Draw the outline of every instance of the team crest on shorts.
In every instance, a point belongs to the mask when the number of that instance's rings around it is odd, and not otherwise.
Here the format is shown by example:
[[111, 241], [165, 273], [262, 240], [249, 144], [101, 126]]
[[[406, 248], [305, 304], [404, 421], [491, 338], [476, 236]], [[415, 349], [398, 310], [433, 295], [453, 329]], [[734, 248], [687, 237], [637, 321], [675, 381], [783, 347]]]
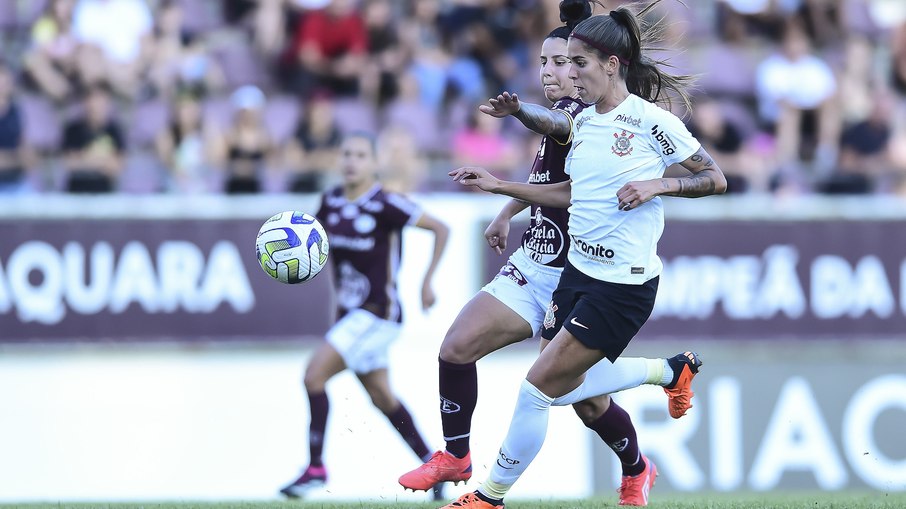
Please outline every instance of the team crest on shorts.
[[616, 139], [612, 148], [613, 153], [621, 157], [632, 153], [633, 148], [630, 141], [634, 137], [634, 133], [628, 133], [623, 129], [621, 134], [613, 133], [613, 135]]
[[542, 324], [545, 329], [550, 329], [554, 327], [555, 323], [555, 313], [559, 307], [551, 301], [550, 305], [549, 305], [547, 310]]

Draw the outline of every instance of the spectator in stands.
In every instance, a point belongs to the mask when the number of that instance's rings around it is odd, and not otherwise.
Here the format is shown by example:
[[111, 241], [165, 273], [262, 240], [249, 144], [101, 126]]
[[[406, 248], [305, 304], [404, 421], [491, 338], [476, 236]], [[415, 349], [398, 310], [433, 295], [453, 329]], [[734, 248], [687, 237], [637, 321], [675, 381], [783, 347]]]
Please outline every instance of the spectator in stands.
[[485, 168], [497, 175], [506, 175], [510, 178], [515, 177], [513, 173], [517, 167], [524, 167], [524, 161], [520, 161], [520, 153], [517, 143], [505, 136], [502, 132], [503, 123], [491, 116], [482, 114], [476, 107], [470, 113], [466, 126], [454, 135], [452, 143], [453, 167], [477, 166]]
[[342, 141], [342, 133], [336, 123], [333, 106], [333, 100], [327, 94], [320, 94], [313, 97], [304, 107], [304, 111], [293, 137], [288, 141], [284, 155], [285, 166], [290, 170], [288, 189], [292, 192], [301, 193], [321, 192], [325, 189], [327, 177], [332, 169], [336, 167], [339, 148]]
[[[756, 74], [756, 84], [761, 120], [774, 132], [778, 162], [781, 166], [780, 186], [808, 187], [813, 179], [834, 165], [839, 140], [840, 124], [837, 97], [837, 83], [833, 72], [826, 62], [811, 53], [811, 44], [800, 23], [794, 20], [787, 25], [781, 51], [765, 59], [758, 67]], [[801, 170], [802, 161], [812, 162], [816, 172], [810, 175]]]
[[106, 76], [106, 80], [116, 92], [124, 97], [134, 98], [142, 89], [143, 83], [141, 79], [145, 72], [145, 67], [151, 39], [153, 24], [152, 14], [148, 5], [144, 0], [78, 0], [73, 13], [73, 35], [84, 46], [80, 54], [82, 67], [100, 66]]
[[14, 89], [14, 77], [11, 71], [0, 61], [0, 194], [23, 192], [26, 187], [26, 152], [23, 143], [23, 122], [19, 107], [13, 95]]
[[302, 17], [297, 27], [289, 49], [288, 76], [292, 88], [301, 95], [309, 96], [318, 91], [327, 91], [345, 97], [356, 96], [359, 92], [359, 75], [366, 59], [368, 47], [368, 34], [360, 13], [356, 10], [353, 0], [333, 0], [325, 9], [308, 12]]
[[172, 97], [178, 90], [186, 90], [198, 95], [203, 96], [219, 91], [224, 85], [224, 77], [219, 65], [209, 53], [204, 38], [193, 35], [184, 30], [182, 8], [176, 0], [165, 0], [159, 6], [153, 38], [150, 47], [151, 64], [148, 71], [149, 77], [156, 92], [165, 97]]
[[718, 31], [728, 22], [735, 23], [731, 18], [741, 18], [746, 26], [747, 32], [773, 40], [779, 40], [783, 31], [784, 13], [780, 9], [784, 6], [779, 6], [771, 0], [723, 0], [717, 4], [716, 27]]
[[55, 101], [59, 102], [71, 97], [75, 86], [81, 81], [76, 64], [77, 42], [71, 32], [72, 14], [75, 0], [52, 0], [46, 7], [44, 12], [33, 25], [31, 31], [31, 44], [23, 60], [27, 76], [38, 90]]
[[211, 156], [208, 152], [210, 134], [206, 132], [202, 120], [201, 106], [196, 97], [188, 93], [182, 93], [175, 101], [172, 111], [170, 125], [160, 133], [155, 141], [155, 146], [158, 157], [169, 171], [169, 189], [177, 192], [190, 193], [209, 191], [208, 175]]
[[380, 133], [377, 140], [379, 167], [379, 178], [384, 188], [393, 192], [406, 193], [425, 191], [423, 186], [426, 182], [428, 163], [420, 153], [413, 133], [401, 126], [392, 125], [383, 129]]
[[727, 181], [727, 193], [742, 193], [748, 191], [751, 185], [749, 180], [751, 176], [747, 172], [744, 149], [744, 137], [740, 128], [726, 117], [721, 109], [720, 103], [703, 97], [696, 101], [688, 127], [690, 132], [714, 158], [719, 159]]
[[852, 124], [842, 132], [839, 163], [834, 173], [819, 185], [819, 191], [830, 194], [864, 194], [871, 193], [879, 182], [891, 177], [891, 162], [888, 148], [891, 138], [891, 116], [894, 104], [893, 99], [889, 94], [876, 92], [871, 113], [866, 120]]
[[450, 68], [451, 55], [444, 48], [442, 35], [438, 27], [440, 4], [439, 0], [413, 0], [410, 4], [410, 10], [400, 24], [400, 41], [410, 67], [410, 71], [417, 80], [421, 101], [435, 112], [440, 111], [447, 88], [447, 73]]
[[123, 168], [124, 139], [120, 125], [112, 116], [111, 102], [109, 90], [104, 85], [94, 85], [86, 92], [84, 100], [84, 114], [68, 123], [64, 130], [62, 145], [66, 175], [65, 189], [72, 193], [108, 193], [114, 191]]
[[393, 23], [393, 7], [389, 0], [370, 0], [365, 4], [363, 16], [368, 35], [368, 57], [362, 71], [361, 88], [361, 94], [379, 107], [383, 106], [397, 95], [398, 87], [398, 78], [404, 71], [406, 63], [405, 56], [401, 48], [397, 27]]
[[901, 99], [906, 100], [906, 23], [902, 23], [892, 34], [890, 47], [891, 53], [891, 60], [890, 65], [891, 81], [893, 88], [899, 95]]
[[227, 22], [233, 25], [240, 25], [248, 29], [255, 49], [263, 56], [267, 57], [276, 56], [285, 45], [286, 8], [294, 4], [293, 0], [221, 0], [224, 16]]
[[226, 169], [224, 191], [229, 194], [244, 194], [261, 192], [263, 173], [272, 156], [273, 148], [271, 139], [262, 121], [262, 111], [266, 104], [266, 98], [263, 92], [255, 86], [247, 85], [237, 89], [231, 96], [231, 102], [234, 109], [233, 124], [227, 131], [213, 140], [213, 153], [217, 162]]

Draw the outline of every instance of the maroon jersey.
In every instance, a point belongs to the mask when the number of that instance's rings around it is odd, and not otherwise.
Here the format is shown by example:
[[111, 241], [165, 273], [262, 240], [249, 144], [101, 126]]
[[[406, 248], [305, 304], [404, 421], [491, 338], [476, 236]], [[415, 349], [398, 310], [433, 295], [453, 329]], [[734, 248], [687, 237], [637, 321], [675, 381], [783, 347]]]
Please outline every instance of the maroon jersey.
[[[533, 204], [530, 206], [531, 222], [522, 239], [522, 249], [532, 260], [543, 265], [562, 268], [565, 264], [568, 247], [567, 227], [569, 214], [567, 209], [550, 207]], [[549, 135], [543, 138], [528, 178], [528, 184], [551, 184], [567, 181], [570, 177], [564, 172], [565, 161], [571, 146], [571, 141], [564, 143]], [[570, 98], [564, 98], [557, 101], [551, 109], [566, 112], [573, 118], [587, 106], [583, 102]]]
[[401, 232], [402, 228], [417, 221], [421, 215], [419, 207], [401, 195], [384, 191], [378, 183], [373, 188], [354, 201], [346, 200], [340, 187], [328, 191], [323, 195], [321, 206], [316, 216], [327, 232], [330, 245], [330, 258], [334, 265], [334, 281], [340, 318], [349, 310], [362, 308], [384, 319], [400, 322], [402, 318], [396, 290], [396, 280], [401, 254]]

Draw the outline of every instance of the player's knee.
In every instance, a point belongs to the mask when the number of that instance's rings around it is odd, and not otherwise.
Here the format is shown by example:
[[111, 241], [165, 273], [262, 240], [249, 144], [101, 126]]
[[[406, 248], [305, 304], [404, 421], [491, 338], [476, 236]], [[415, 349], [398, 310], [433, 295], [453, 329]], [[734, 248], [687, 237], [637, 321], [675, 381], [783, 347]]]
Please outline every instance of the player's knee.
[[398, 406], [398, 403], [396, 399], [391, 393], [382, 391], [368, 392], [374, 406], [384, 414], [389, 414], [396, 410]]
[[584, 425], [588, 427], [596, 420], [609, 408], [610, 402], [610, 397], [606, 395], [584, 400], [572, 405], [574, 410]]
[[326, 382], [320, 374], [315, 369], [308, 369], [304, 372], [302, 383], [307, 392], [322, 392], [325, 390]]
[[464, 364], [475, 362], [484, 356], [476, 336], [464, 332], [462, 328], [455, 325], [448, 331], [440, 348], [440, 358], [447, 362], [459, 364]]

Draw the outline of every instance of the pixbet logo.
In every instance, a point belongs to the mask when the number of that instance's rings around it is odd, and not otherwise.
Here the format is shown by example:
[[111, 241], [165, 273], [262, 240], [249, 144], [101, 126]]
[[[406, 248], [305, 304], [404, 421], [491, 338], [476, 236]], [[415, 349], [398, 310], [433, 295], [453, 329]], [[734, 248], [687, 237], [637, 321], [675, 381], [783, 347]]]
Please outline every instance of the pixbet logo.
[[621, 122], [634, 127], [640, 127], [641, 123], [641, 118], [636, 119], [628, 115], [618, 114], [614, 119], [615, 122]]

